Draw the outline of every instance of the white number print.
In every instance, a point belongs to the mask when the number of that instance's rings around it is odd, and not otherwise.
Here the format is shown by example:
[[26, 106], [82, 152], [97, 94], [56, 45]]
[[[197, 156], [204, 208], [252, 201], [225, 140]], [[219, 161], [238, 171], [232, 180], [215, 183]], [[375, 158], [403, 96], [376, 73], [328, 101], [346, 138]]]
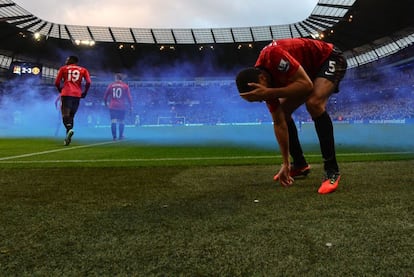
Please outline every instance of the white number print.
[[325, 72], [326, 75], [330, 75], [330, 76], [334, 75], [334, 74], [336, 70], [336, 61], [331, 61], [333, 60], [329, 61], [328, 69]]
[[122, 97], [122, 89], [118, 87], [119, 88], [113, 88], [112, 91], [112, 97], [115, 99], [121, 99]]
[[75, 82], [77, 82], [80, 78], [80, 71], [75, 69], [76, 70], [68, 70], [68, 81]]

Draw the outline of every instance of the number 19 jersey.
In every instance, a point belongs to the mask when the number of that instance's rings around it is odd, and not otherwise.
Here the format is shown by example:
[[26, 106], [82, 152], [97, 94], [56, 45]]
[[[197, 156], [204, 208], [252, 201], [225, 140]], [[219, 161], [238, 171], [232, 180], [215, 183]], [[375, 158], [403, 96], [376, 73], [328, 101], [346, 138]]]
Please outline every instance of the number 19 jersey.
[[89, 73], [87, 69], [80, 66], [73, 64], [69, 64], [71, 65], [66, 65], [61, 67], [58, 72], [55, 82], [56, 87], [60, 84], [63, 79], [63, 86], [61, 92], [61, 96], [66, 96], [81, 97], [82, 91], [82, 80], [85, 79], [85, 82], [90, 84], [91, 82]]

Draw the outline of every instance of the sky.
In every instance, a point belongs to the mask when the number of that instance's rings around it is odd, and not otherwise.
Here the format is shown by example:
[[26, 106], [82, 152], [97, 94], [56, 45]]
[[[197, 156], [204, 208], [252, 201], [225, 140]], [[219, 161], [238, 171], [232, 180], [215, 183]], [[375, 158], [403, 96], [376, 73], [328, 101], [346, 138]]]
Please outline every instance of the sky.
[[308, 18], [319, 0], [210, 0], [206, 1], [198, 0], [175, 0], [171, 1], [159, 0], [124, 0], [120, 1], [108, 0], [73, 0], [69, 1], [61, 0], [12, 0], [17, 4], [34, 15], [44, 20], [55, 23], [70, 25], [105, 26], [114, 27], [151, 28], [208, 28], [261, 26], [286, 24], [298, 22]]

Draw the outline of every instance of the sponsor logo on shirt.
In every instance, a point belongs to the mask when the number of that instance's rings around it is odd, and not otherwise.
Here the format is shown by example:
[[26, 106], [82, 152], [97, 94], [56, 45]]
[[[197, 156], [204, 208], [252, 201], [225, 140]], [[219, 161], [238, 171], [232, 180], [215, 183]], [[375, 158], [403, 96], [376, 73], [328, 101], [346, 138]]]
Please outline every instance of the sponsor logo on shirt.
[[280, 71], [287, 72], [289, 70], [290, 66], [290, 65], [289, 61], [282, 59], [281, 60], [278, 66], [278, 70]]

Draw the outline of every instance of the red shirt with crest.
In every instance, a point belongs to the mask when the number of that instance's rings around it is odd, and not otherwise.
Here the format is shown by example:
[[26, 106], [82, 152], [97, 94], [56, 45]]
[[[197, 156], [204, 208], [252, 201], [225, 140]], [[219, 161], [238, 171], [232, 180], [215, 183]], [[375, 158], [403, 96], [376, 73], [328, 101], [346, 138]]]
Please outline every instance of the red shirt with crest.
[[317, 40], [300, 38], [294, 38], [292, 39], [286, 39], [276, 40], [263, 48], [256, 62], [255, 67], [264, 68], [271, 74], [273, 82], [273, 86], [278, 87], [283, 87], [288, 85], [288, 79], [294, 75], [298, 69], [300, 65], [302, 66], [311, 79], [315, 78], [321, 67], [333, 51], [333, 44]]
[[110, 109], [121, 110], [125, 110], [127, 107], [126, 103], [127, 104], [128, 102], [131, 107], [132, 103], [132, 99], [129, 86], [125, 83], [121, 81], [116, 81], [112, 83], [107, 87], [104, 97], [104, 101], [106, 105], [107, 102], [109, 98], [110, 101], [109, 106]]
[[57, 76], [55, 80], [55, 86], [59, 88], [61, 83], [63, 80], [63, 86], [60, 95], [63, 96], [81, 97], [82, 91], [82, 84], [83, 78], [86, 83], [91, 83], [90, 75], [87, 69], [82, 67], [75, 64], [71, 64], [69, 65], [65, 65], [60, 68], [58, 72]]

